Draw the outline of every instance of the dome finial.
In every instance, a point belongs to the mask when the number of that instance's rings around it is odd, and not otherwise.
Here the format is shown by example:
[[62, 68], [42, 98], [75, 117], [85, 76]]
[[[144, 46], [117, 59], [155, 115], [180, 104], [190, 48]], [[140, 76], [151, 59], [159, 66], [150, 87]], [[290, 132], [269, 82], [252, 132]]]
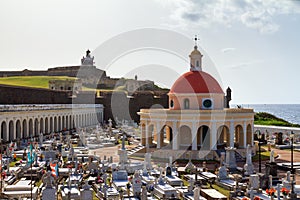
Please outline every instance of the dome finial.
[[197, 49], [197, 42], [199, 39], [196, 34], [194, 38], [195, 44], [194, 48]]
[[191, 53], [189, 57], [190, 57], [190, 71], [202, 71], [202, 55], [198, 49], [197, 50], [198, 46], [197, 47], [198, 43], [197, 41], [200, 39], [196, 36], [198, 35], [195, 35], [194, 40], [195, 44], [194, 49]]

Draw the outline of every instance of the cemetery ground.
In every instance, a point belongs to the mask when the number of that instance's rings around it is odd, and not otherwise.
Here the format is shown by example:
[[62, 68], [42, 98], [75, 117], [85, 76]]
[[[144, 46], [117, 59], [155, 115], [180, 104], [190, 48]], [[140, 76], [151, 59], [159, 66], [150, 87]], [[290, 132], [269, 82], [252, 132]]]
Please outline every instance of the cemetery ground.
[[[109, 156], [113, 156], [114, 162], [118, 162], [119, 157], [117, 153], [121, 145], [116, 146], [93, 150], [89, 153], [96, 155], [100, 157]], [[276, 157], [275, 162], [279, 163], [284, 162], [291, 162], [291, 151], [288, 149], [282, 150], [274, 148], [270, 149], [275, 151], [275, 155]], [[270, 159], [270, 152], [266, 146], [262, 146], [261, 159], [261, 165], [262, 173], [266, 172], [265, 171], [265, 165]], [[215, 172], [220, 166], [218, 161], [206, 161], [206, 165], [210, 172], [216, 173]], [[152, 158], [153, 163], [152, 163], [155, 167], [159, 166], [164, 167], [168, 161], [167, 159], [158, 159]], [[215, 184], [212, 184], [212, 187], [220, 192], [226, 196], [229, 196], [230, 191]], [[255, 171], [258, 172], [259, 168], [258, 151], [257, 154], [252, 158]], [[278, 169], [278, 175], [279, 179], [285, 179], [287, 172], [283, 170]], [[300, 152], [294, 151], [294, 162], [300, 162]], [[144, 162], [144, 157], [134, 156], [130, 156], [131, 161], [132, 160]], [[187, 164], [188, 160], [180, 160], [177, 164], [178, 167], [183, 167]], [[203, 161], [196, 160], [192, 160], [193, 164], [198, 167], [202, 167]], [[126, 149], [130, 150], [135, 148], [138, 144], [134, 144], [130, 145], [126, 145]], [[246, 161], [242, 162], [237, 162], [237, 167], [243, 168]], [[300, 184], [300, 175], [296, 174], [296, 185]], [[187, 181], [183, 180], [184, 186], [189, 184]], [[208, 183], [207, 185], [208, 189], [210, 186]]]
[[[110, 188], [112, 183], [117, 185], [124, 181], [123, 179], [115, 179], [114, 172], [118, 173], [118, 176], [124, 175], [123, 172], [124, 165], [129, 174], [133, 174], [131, 167], [137, 166], [136, 163], [139, 165], [140, 169], [146, 169], [147, 164], [143, 165], [143, 163], [151, 163], [152, 167], [151, 168], [156, 170], [155, 174], [161, 177], [165, 174], [165, 177], [172, 177], [172, 175], [167, 175], [168, 166], [176, 166], [178, 172], [177, 179], [167, 180], [173, 183], [180, 181], [190, 193], [194, 191], [189, 189], [192, 188], [198, 189], [200, 184], [202, 189], [215, 189], [214, 192], [218, 194], [215, 190], [226, 196], [221, 199], [225, 199], [232, 195], [234, 184], [232, 184], [232, 180], [238, 180], [237, 174], [246, 181], [241, 183], [246, 183], [251, 182], [252, 185], [256, 183], [249, 181], [247, 177], [242, 175], [243, 173], [241, 169], [244, 169], [246, 161], [242, 160], [237, 161], [236, 166], [241, 170], [226, 174], [226, 179], [220, 178], [224, 176], [224, 171], [221, 172], [221, 168], [226, 168], [220, 166], [220, 161], [210, 160], [189, 160], [191, 161], [179, 159], [172, 163], [172, 160], [153, 157], [146, 156], [155, 149], [147, 149], [147, 154], [145, 148], [140, 149], [137, 153], [135, 150], [141, 148], [138, 140], [131, 141], [129, 146], [127, 141], [125, 144], [124, 133], [122, 139], [118, 141], [123, 143], [121, 144], [99, 148], [91, 149], [82, 157], [90, 158], [88, 159], [89, 161], [93, 154], [105, 163], [115, 165], [116, 168], [111, 167], [111, 170], [107, 170], [107, 177], [102, 179]], [[99, 194], [105, 190], [89, 186], [87, 189], [84, 189], [87, 183], [81, 180], [92, 180], [89, 175], [78, 171], [71, 176], [69, 171], [69, 175], [65, 175], [61, 174], [63, 178], [58, 181], [61, 189], [57, 199], [66, 199], [66, 194], [65, 190], [69, 187], [71, 188], [71, 182], [67, 180], [69, 176], [70, 181], [72, 177], [76, 182], [78, 175], [82, 176], [80, 181], [72, 186], [79, 191], [79, 187], [83, 189], [82, 195], [85, 195], [91, 197], [87, 199], [99, 199]], [[291, 150], [282, 150], [274, 148], [268, 149], [268, 146], [262, 146], [261, 163], [262, 173], [265, 174], [265, 164], [270, 161], [271, 149], [275, 154], [275, 161], [277, 164], [282, 163], [290, 163], [291, 159]], [[43, 178], [35, 182], [35, 187], [38, 188], [46, 187], [43, 193], [37, 192], [42, 199], [48, 199], [46, 195], [48, 190], [54, 197], [56, 190], [47, 188], [48, 182], [51, 186], [52, 184], [48, 175], [46, 180]], [[74, 147], [78, 150], [83, 148], [79, 144], [75, 143], [73, 146], [72, 144], [63, 160], [64, 163], [70, 162], [71, 163], [76, 160], [75, 165], [79, 161], [84, 159], [78, 159], [74, 153]], [[257, 173], [259, 168], [258, 153], [256, 151], [256, 155], [252, 157], [252, 161], [255, 173]], [[279, 180], [286, 179], [287, 175], [287, 171], [278, 169], [277, 172]], [[300, 152], [294, 150], [294, 163], [300, 163]], [[202, 170], [200, 178], [197, 182], [191, 181], [200, 170]], [[91, 159], [86, 166], [93, 171], [95, 166]], [[71, 140], [67, 136], [65, 142], [61, 136], [59, 141], [66, 144], [70, 144]], [[220, 181], [215, 181], [217, 178], [221, 180], [226, 180], [222, 183], [229, 183], [229, 188], [225, 185], [219, 185]], [[22, 159], [16, 157], [16, 161], [12, 161], [9, 166], [12, 167]], [[300, 185], [300, 178], [297, 174], [296, 179], [296, 184]], [[49, 156], [52, 150], [45, 151], [45, 155]], [[180, 184], [176, 184], [179, 193], [181, 185]], [[162, 179], [158, 178], [157, 180], [159, 185]], [[125, 178], [128, 183], [128, 177], [126, 172]], [[130, 175], [131, 179], [136, 176], [135, 172], [134, 175]], [[43, 141], [41, 138], [40, 145], [42, 146]], [[140, 183], [132, 180], [132, 183]], [[24, 186], [18, 183], [18, 187]], [[51, 144], [50, 146], [56, 146], [56, 144]], [[28, 186], [24, 189], [31, 189]], [[141, 175], [141, 178], [143, 176], [144, 170]], [[197, 171], [195, 172], [195, 167], [197, 167]], [[139, 184], [137, 184], [131, 186], [134, 187]], [[116, 189], [114, 192], [119, 193]], [[247, 155], [251, 155], [248, 152]], [[118, 169], [115, 171], [112, 169]], [[63, 170], [62, 173], [66, 173]], [[140, 178], [135, 180], [141, 180]], [[76, 165], [74, 168], [77, 169]], [[44, 143], [49, 143], [45, 141]], [[98, 198], [96, 195], [97, 192]]]

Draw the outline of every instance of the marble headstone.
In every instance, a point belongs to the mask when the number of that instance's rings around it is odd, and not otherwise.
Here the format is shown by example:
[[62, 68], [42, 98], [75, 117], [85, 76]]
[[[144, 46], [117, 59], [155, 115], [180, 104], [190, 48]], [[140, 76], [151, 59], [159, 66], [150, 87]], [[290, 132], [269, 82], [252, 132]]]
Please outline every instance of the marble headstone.
[[250, 174], [249, 180], [249, 184], [250, 188], [253, 188], [254, 190], [258, 190], [260, 186], [260, 182], [259, 177], [257, 174], [252, 174], [251, 176]]

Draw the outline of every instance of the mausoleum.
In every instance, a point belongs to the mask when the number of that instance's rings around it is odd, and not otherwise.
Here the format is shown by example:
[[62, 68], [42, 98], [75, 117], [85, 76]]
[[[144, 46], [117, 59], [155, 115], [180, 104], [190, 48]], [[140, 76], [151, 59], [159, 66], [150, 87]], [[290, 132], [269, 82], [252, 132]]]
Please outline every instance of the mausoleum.
[[253, 132], [254, 114], [253, 109], [235, 108], [229, 108], [229, 102], [231, 99], [231, 91], [229, 87], [226, 91], [226, 96], [217, 80], [212, 76], [202, 70], [202, 55], [196, 43], [194, 49], [190, 55], [190, 71], [183, 74], [175, 81], [168, 94], [169, 98], [169, 109], [141, 109], [139, 113], [140, 117], [140, 124], [142, 136], [142, 144], [149, 149], [168, 151], [168, 156], [179, 157], [178, 152], [189, 150], [193, 152], [201, 150], [207, 152], [228, 147], [235, 147], [238, 149], [245, 149], [248, 144], [253, 145]]

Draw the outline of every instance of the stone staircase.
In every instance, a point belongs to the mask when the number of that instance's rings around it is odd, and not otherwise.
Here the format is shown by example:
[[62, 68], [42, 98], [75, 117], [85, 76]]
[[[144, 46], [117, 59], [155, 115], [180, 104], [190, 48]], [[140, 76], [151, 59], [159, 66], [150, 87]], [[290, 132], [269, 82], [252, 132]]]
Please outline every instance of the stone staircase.
[[[237, 151], [235, 151], [236, 162], [245, 162], [246, 159]], [[219, 158], [221, 157], [221, 153], [224, 152], [225, 152], [225, 159], [226, 157], [226, 153], [225, 149], [217, 149], [219, 150], [215, 150], [215, 151]]]
[[139, 145], [130, 150], [127, 151], [128, 156], [132, 155], [137, 152], [146, 147], [142, 146], [144, 145], [139, 144]]

